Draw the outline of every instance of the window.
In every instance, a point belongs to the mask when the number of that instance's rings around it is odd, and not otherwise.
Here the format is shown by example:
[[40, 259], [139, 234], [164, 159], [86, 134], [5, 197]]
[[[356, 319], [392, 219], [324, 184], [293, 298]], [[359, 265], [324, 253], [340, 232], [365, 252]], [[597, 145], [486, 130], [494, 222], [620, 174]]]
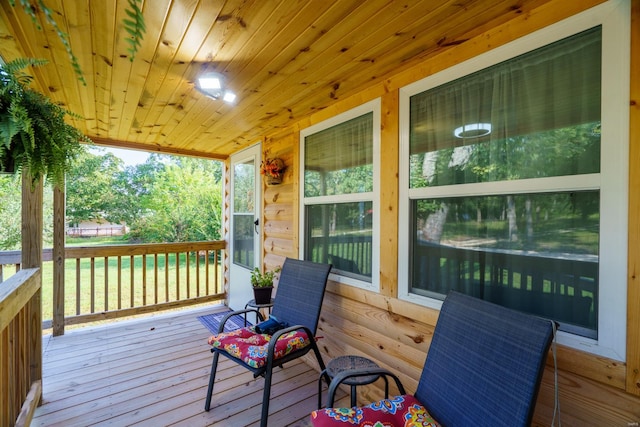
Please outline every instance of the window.
[[252, 159], [245, 162], [235, 164], [233, 172], [233, 193], [234, 197], [233, 202], [233, 217], [232, 222], [233, 230], [232, 234], [233, 242], [233, 251], [232, 258], [234, 263], [251, 271], [255, 266], [254, 248], [255, 230], [254, 222], [255, 212], [254, 201], [255, 191], [255, 167], [254, 160]]
[[302, 131], [301, 135], [302, 183], [302, 208], [301, 215], [303, 226], [302, 257], [308, 260], [331, 263], [333, 267], [331, 279], [337, 281], [369, 289], [378, 289], [377, 265], [379, 252], [377, 219], [378, 215], [378, 147], [380, 123], [379, 114], [379, 100], [362, 106]]
[[628, 92], [619, 83], [624, 65], [624, 56], [618, 47], [609, 52], [606, 43], [623, 43], [625, 35], [619, 23], [594, 22], [600, 13], [594, 9], [402, 89], [401, 112], [401, 157], [408, 167], [401, 169], [401, 217], [409, 219], [401, 230], [400, 258], [409, 260], [400, 273], [401, 298], [437, 307], [451, 289], [511, 307], [557, 320], [567, 342], [589, 345], [597, 352], [622, 360], [624, 356], [624, 337], [610, 338], [608, 326], [617, 324], [624, 332], [624, 318], [609, 300], [625, 301], [626, 246], [612, 240], [606, 230], [626, 239], [626, 191], [626, 144], [624, 136], [629, 123], [610, 112], [621, 107]]

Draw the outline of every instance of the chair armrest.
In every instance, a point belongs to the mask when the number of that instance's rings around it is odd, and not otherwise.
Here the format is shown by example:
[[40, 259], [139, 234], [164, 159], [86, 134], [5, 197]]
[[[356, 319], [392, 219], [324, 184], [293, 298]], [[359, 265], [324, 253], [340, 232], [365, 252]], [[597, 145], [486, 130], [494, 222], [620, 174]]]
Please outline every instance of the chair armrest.
[[314, 335], [310, 330], [309, 328], [303, 325], [293, 325], [279, 330], [275, 333], [272, 336], [272, 341], [277, 341], [280, 337], [281, 336], [287, 333], [302, 329], [308, 336], [311, 340], [314, 336]]
[[282, 335], [298, 330], [302, 329], [307, 335], [310, 340], [314, 340], [315, 339], [314, 335], [309, 328], [303, 325], [295, 325], [282, 329], [278, 330], [275, 334], [273, 334], [268, 346], [267, 363], [272, 363], [275, 358], [275, 348], [278, 340]]
[[332, 380], [329, 386], [327, 408], [334, 406], [335, 393], [338, 387], [347, 379], [357, 377], [377, 375], [381, 377], [392, 378], [395, 382], [401, 396], [402, 395], [406, 394], [405, 390], [399, 378], [391, 372], [383, 368], [372, 368], [368, 369], [357, 369], [340, 372]]
[[231, 312], [224, 316], [220, 322], [218, 329], [218, 333], [222, 333], [224, 330], [225, 323], [229, 320], [228, 319], [235, 315], [240, 315], [252, 312], [258, 313], [257, 314], [260, 321], [264, 320], [262, 315], [259, 311], [258, 309], [248, 308], [250, 309], [245, 309], [234, 311]]

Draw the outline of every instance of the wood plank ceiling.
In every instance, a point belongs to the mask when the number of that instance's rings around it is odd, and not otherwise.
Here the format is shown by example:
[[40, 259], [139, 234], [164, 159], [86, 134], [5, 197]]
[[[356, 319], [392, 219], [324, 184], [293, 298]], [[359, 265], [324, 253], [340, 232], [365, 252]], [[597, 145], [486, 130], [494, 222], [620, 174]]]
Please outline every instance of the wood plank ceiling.
[[[43, 30], [38, 30], [17, 0], [15, 8], [4, 0], [0, 4], [0, 55], [5, 62], [20, 57], [46, 58], [49, 63], [32, 71], [37, 89], [82, 117], [74, 120], [74, 124], [97, 143], [170, 153], [224, 158], [276, 131], [448, 48], [519, 15], [527, 13], [549, 0], [334, 0], [143, 0], [142, 7], [147, 29], [139, 53], [130, 61], [123, 25], [127, 0], [31, 0]], [[207, 98], [194, 88], [195, 78], [204, 71], [218, 71], [226, 77], [228, 85], [238, 96], [234, 105]], [[82, 69], [86, 85], [79, 81], [59, 37], [44, 21], [39, 1], [49, 6], [60, 29], [69, 34], [71, 47]]]

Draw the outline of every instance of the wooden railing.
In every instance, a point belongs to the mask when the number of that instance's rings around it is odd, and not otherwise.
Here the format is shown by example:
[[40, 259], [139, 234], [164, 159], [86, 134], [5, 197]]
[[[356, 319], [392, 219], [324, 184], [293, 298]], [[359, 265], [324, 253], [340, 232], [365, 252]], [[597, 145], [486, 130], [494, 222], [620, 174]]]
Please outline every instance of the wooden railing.
[[519, 310], [554, 319], [560, 323], [560, 329], [594, 338], [597, 322], [598, 261], [592, 257], [576, 255], [572, 257], [565, 255], [555, 257], [519, 251], [461, 248], [420, 241], [415, 247], [412, 268], [412, 290], [417, 293], [425, 292], [445, 295], [450, 290], [455, 290]]
[[41, 274], [39, 269], [26, 269], [18, 272], [0, 285], [0, 426], [20, 426], [29, 425], [42, 393], [42, 371], [40, 303], [41, 287]]
[[369, 277], [372, 275], [372, 240], [371, 236], [354, 235], [339, 235], [341, 236], [319, 237], [312, 237], [310, 240], [311, 247], [315, 249], [312, 257], [314, 261], [326, 263], [331, 263], [335, 269], [354, 274]]
[[[54, 273], [49, 277], [50, 267], [44, 266], [44, 297], [53, 300], [52, 319], [43, 321], [43, 328], [54, 327], [54, 335], [63, 333], [64, 325], [69, 325], [128, 316], [200, 303], [223, 300], [225, 296], [223, 287], [222, 254], [226, 244], [222, 241], [207, 242], [73, 247], [64, 248], [64, 286]], [[3, 273], [2, 267], [13, 266], [19, 271], [20, 251], [0, 252], [0, 281]], [[52, 260], [51, 250], [43, 250], [43, 262]], [[51, 282], [53, 291], [48, 290]]]

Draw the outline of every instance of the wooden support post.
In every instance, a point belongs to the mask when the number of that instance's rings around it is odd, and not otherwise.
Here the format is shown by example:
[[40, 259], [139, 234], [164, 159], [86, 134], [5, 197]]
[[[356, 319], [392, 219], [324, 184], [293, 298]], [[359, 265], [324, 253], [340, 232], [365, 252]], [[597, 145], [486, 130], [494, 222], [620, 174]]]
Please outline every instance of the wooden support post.
[[65, 290], [65, 256], [64, 252], [65, 248], [65, 191], [54, 186], [53, 244], [53, 312], [52, 317], [53, 336], [63, 335], [65, 325], [64, 312]]
[[640, 186], [640, 174], [638, 167], [640, 159], [640, 83], [635, 76], [640, 65], [640, 6], [640, 2], [635, 1], [631, 3], [631, 44], [630, 55], [631, 67], [630, 94], [629, 175], [628, 238], [628, 249], [627, 328], [627, 359], [626, 392], [640, 397], [640, 278], [637, 273], [640, 266], [640, 249], [638, 243], [640, 239], [640, 197], [637, 190]]
[[[22, 175], [22, 225], [21, 229], [22, 235], [22, 268], [37, 268], [42, 269], [43, 197], [43, 186], [42, 179], [34, 183], [28, 171], [23, 170]], [[42, 277], [40, 273], [37, 278], [40, 282], [38, 290], [31, 299], [28, 313], [30, 313], [28, 321], [30, 325], [30, 331], [37, 331], [29, 337], [29, 347], [27, 351], [32, 355], [28, 359], [30, 363], [30, 382], [40, 381], [42, 377], [42, 313], [41, 294]]]

